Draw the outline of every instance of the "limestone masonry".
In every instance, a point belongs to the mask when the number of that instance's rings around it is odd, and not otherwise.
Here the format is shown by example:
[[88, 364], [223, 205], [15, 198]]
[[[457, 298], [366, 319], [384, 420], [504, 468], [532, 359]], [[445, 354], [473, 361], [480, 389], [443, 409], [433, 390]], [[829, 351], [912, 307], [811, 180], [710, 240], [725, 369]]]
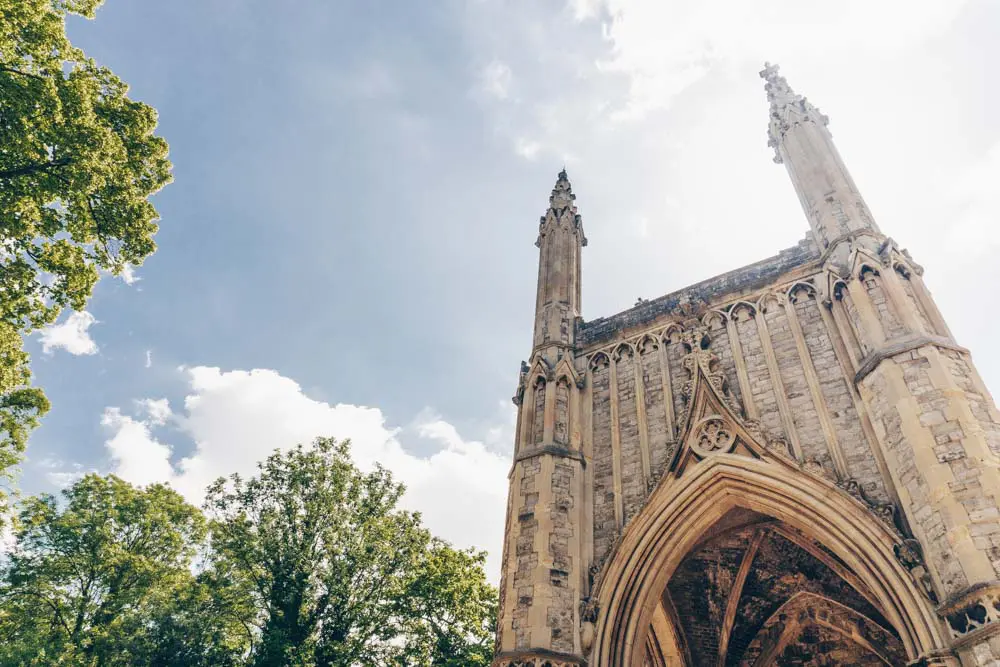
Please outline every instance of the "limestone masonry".
[[581, 315], [581, 250], [587, 243], [567, 174], [560, 173], [538, 232], [540, 255], [533, 349], [515, 390], [518, 418], [508, 501], [495, 667], [857, 665], [1000, 665], [1000, 416], [968, 353], [955, 341], [922, 280], [923, 268], [880, 231], [832, 142], [826, 118], [769, 65], [761, 72], [770, 105], [769, 143], [787, 170], [811, 227], [808, 239], [774, 257], [587, 323]]

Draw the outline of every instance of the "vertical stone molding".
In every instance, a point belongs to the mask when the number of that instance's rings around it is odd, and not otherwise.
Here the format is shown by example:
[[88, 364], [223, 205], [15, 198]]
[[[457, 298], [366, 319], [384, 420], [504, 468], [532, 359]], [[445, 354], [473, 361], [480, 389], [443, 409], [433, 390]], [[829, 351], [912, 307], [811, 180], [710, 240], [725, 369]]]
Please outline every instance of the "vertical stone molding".
[[[763, 309], [767, 309], [767, 303], [762, 303], [756, 312], [755, 319], [766, 365], [770, 376], [772, 386], [783, 428], [791, 448], [792, 455], [799, 461], [804, 461], [803, 451], [795, 425], [794, 420], [782, 380], [781, 374], [772, 344], [771, 337], [768, 327], [767, 316]], [[777, 310], [771, 310], [772, 320], [776, 315]], [[772, 302], [774, 308], [780, 308], [779, 304]]]

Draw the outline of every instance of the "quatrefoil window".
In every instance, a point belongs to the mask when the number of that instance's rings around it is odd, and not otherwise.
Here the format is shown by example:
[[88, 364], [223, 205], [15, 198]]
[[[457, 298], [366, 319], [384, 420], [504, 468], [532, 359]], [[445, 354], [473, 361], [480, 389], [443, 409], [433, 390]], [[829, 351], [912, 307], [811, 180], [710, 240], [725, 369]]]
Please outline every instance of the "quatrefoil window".
[[714, 415], [705, 418], [694, 429], [695, 436], [691, 442], [691, 447], [698, 455], [702, 457], [721, 452], [730, 452], [735, 442], [735, 434], [731, 426], [720, 416]]

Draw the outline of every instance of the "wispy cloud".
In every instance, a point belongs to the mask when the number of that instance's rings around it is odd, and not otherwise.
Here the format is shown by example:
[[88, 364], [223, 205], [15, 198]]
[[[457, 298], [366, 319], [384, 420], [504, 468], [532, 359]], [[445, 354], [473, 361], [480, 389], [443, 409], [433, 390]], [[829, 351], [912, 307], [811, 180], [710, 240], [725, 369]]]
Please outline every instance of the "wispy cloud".
[[480, 90], [488, 95], [500, 100], [504, 100], [508, 98], [512, 81], [512, 73], [510, 67], [504, 62], [498, 60], [494, 60], [481, 70], [479, 85]]

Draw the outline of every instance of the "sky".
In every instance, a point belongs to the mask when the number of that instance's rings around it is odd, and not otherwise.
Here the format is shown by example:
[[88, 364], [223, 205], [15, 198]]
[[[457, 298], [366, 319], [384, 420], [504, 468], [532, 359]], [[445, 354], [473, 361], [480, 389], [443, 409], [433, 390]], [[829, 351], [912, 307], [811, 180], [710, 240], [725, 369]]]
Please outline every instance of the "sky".
[[490, 578], [498, 576], [519, 364], [530, 352], [537, 261], [536, 228], [559, 169], [566, 166], [590, 242], [583, 256], [583, 316], [592, 320], [777, 253], [804, 238], [809, 228], [786, 174], [767, 146], [767, 102], [758, 73], [765, 61], [778, 62], [791, 85], [828, 115], [835, 142], [882, 230], [912, 253], [959, 343], [968, 346], [989, 387], [1000, 388], [1000, 349], [992, 345], [1000, 244], [1000, 94], [989, 66], [1000, 61], [1000, 3], [989, 0], [843, 0], [836, 2], [710, 0], [383, 0], [372, 2], [225, 0], [107, 0], [94, 21], [70, 20], [72, 42], [131, 84], [131, 95], [159, 109], [159, 134], [169, 142], [175, 180], [153, 199], [162, 217], [157, 253], [124, 278], [103, 278], [85, 312], [67, 313], [56, 326], [28, 340], [35, 377], [55, 406], [31, 438], [20, 482], [25, 493], [55, 492], [88, 471], [113, 472], [138, 485], [165, 480], [198, 504], [207, 484], [222, 474], [249, 473], [266, 454], [321, 435], [353, 439], [353, 456], [364, 469], [381, 462], [408, 486], [403, 505], [421, 512], [429, 529], [459, 546], [488, 549]]

